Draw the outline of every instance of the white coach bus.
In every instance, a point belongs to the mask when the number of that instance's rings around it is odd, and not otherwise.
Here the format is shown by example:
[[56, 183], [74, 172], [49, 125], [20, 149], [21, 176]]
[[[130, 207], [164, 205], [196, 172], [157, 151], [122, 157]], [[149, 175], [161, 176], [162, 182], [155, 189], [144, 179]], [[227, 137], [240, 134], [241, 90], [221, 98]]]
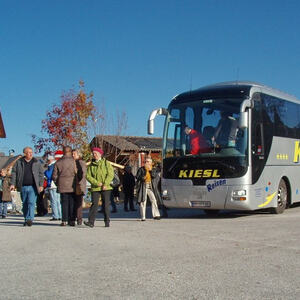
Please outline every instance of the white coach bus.
[[157, 115], [165, 115], [165, 121], [163, 143], [162, 196], [165, 207], [190, 208], [201, 208], [207, 213], [215, 213], [221, 210], [250, 210], [267, 209], [276, 214], [282, 213], [289, 205], [300, 201], [300, 103], [297, 98], [261, 84], [250, 82], [225, 82], [186, 92], [174, 97], [167, 108], [160, 108], [152, 111], [148, 121], [148, 134], [154, 134], [154, 120]]

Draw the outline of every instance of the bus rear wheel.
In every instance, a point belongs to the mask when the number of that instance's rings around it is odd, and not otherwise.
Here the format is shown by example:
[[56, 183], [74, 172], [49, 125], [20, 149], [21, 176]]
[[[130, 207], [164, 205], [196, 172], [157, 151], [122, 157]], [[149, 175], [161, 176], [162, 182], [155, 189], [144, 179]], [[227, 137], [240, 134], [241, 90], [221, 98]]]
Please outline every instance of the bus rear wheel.
[[288, 197], [287, 192], [287, 187], [285, 181], [282, 179], [281, 179], [278, 187], [277, 196], [277, 207], [271, 209], [272, 213], [276, 214], [280, 214], [284, 212], [284, 211], [287, 206], [287, 201]]

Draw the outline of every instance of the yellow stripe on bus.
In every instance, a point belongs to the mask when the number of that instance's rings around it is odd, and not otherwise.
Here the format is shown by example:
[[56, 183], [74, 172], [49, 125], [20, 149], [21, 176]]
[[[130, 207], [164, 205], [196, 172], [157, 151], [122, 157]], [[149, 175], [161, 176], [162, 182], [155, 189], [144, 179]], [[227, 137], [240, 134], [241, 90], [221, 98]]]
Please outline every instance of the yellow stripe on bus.
[[259, 207], [263, 207], [270, 203], [276, 194], [278, 192], [274, 192], [274, 193], [266, 197], [267, 201], [266, 201], [258, 206]]

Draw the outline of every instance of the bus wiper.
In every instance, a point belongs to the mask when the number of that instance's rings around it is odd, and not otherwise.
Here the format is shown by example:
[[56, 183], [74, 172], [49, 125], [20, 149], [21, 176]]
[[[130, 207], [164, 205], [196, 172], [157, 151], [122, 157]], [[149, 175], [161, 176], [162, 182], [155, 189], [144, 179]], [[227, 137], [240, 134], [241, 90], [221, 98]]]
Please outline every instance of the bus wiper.
[[173, 164], [172, 164], [168, 170], [168, 172], [171, 172], [180, 159], [182, 159], [182, 156], [181, 156], [177, 157], [177, 158]]
[[219, 161], [209, 161], [212, 163], [216, 163], [221, 165], [227, 168], [232, 171], [232, 174], [235, 170], [236, 172], [236, 170], [235, 166], [229, 164]]
[[181, 156], [177, 157], [177, 158], [173, 164], [172, 164], [168, 170], [168, 172], [171, 172], [176, 165], [179, 161], [180, 160], [185, 157], [187, 156], [192, 157], [198, 156], [196, 155], [187, 155], [185, 156]]

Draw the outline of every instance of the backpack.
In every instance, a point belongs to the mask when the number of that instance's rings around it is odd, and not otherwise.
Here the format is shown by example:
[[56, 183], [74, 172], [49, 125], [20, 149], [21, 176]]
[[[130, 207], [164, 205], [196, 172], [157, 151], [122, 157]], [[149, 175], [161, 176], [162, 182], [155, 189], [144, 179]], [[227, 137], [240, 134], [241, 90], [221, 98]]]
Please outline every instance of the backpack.
[[112, 188], [120, 186], [120, 180], [118, 175], [117, 172], [114, 172], [114, 177], [110, 184]]
[[[116, 188], [114, 187], [119, 187], [120, 185], [120, 179], [117, 173], [117, 172], [114, 171], [114, 176], [110, 184], [111, 187]], [[105, 160], [107, 170], [108, 172], [107, 164], [107, 160]]]

